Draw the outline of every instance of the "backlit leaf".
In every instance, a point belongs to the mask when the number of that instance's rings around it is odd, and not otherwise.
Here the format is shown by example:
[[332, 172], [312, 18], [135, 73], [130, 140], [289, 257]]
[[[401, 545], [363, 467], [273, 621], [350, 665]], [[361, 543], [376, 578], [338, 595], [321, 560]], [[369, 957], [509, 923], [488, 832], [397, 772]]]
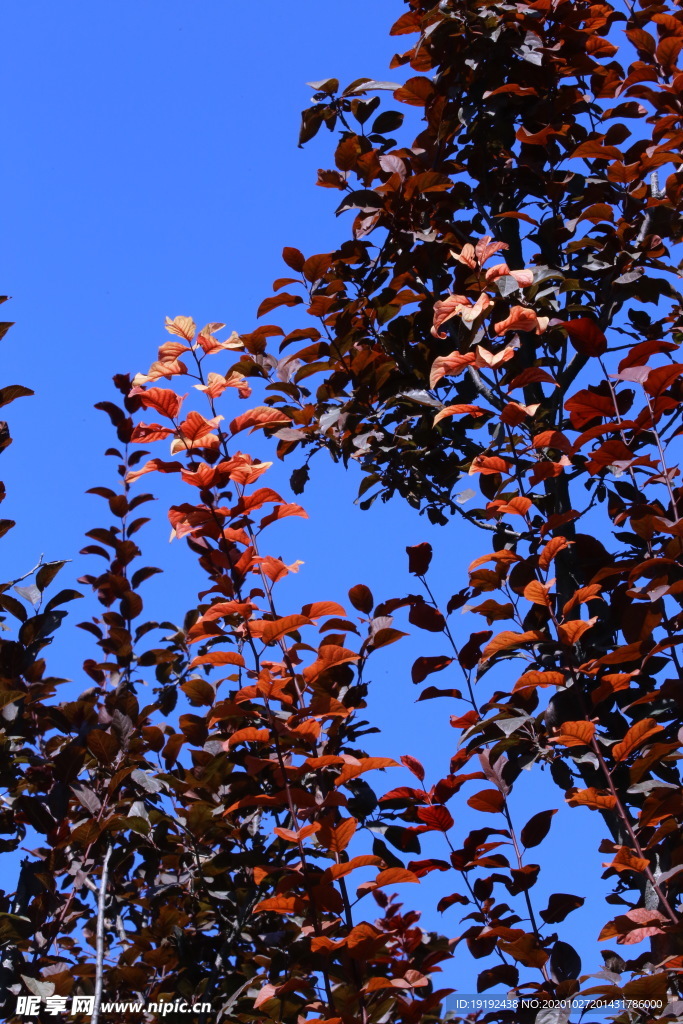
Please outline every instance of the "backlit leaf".
[[663, 727], [651, 718], [645, 718], [631, 726], [622, 740], [612, 748], [611, 754], [615, 761], [619, 761], [624, 760], [647, 740], [652, 736], [661, 731]]

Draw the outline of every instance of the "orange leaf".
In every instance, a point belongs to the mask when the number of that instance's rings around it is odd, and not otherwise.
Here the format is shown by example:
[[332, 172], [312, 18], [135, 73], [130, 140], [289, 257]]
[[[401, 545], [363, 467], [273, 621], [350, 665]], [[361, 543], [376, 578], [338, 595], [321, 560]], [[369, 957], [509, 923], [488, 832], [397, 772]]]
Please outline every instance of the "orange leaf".
[[192, 341], [196, 330], [196, 325], [190, 316], [177, 316], [172, 320], [168, 317], [165, 318], [165, 329], [170, 333], [182, 337], [188, 341]]
[[612, 749], [611, 754], [615, 761], [620, 761], [625, 759], [651, 736], [661, 731], [663, 727], [651, 718], [647, 718], [635, 723], [627, 732], [623, 740], [615, 745]]
[[551, 584], [543, 584], [536, 580], [532, 580], [524, 589], [523, 594], [525, 598], [533, 603], [542, 605], [546, 607], [550, 606], [549, 592]]
[[255, 558], [259, 571], [263, 572], [268, 578], [275, 583], [289, 574], [298, 572], [300, 567], [304, 563], [299, 560], [288, 566], [279, 559], [269, 556]]
[[558, 625], [558, 632], [560, 640], [563, 644], [570, 645], [577, 643], [584, 633], [591, 629], [594, 624], [597, 620], [597, 616], [589, 620], [572, 620], [562, 625]]
[[530, 642], [538, 642], [547, 638], [545, 634], [538, 631], [527, 631], [522, 633], [518, 633], [513, 631], [503, 631], [491, 640], [484, 649], [482, 653], [482, 662], [488, 660], [494, 655], [503, 650], [514, 648]]
[[529, 415], [529, 411], [527, 407], [515, 402], [508, 402], [501, 411], [500, 417], [501, 421], [506, 424], [512, 426], [516, 426], [523, 422]]
[[394, 97], [397, 101], [416, 106], [424, 106], [434, 94], [434, 86], [430, 79], [422, 76], [417, 76], [409, 79], [393, 93]]
[[140, 422], [134, 428], [130, 439], [132, 443], [137, 443], [146, 444], [161, 440], [173, 434], [173, 429], [155, 423], [147, 424]]
[[582, 158], [606, 160], [619, 160], [623, 157], [621, 151], [614, 146], [608, 145], [602, 145], [600, 141], [596, 139], [587, 141], [578, 146], [570, 156], [570, 158]]
[[248, 428], [253, 432], [258, 429], [277, 425], [282, 426], [291, 423], [291, 418], [283, 412], [266, 406], [257, 406], [237, 417], [230, 423], [230, 431], [232, 435]]
[[325, 616], [346, 616], [346, 610], [339, 604], [332, 601], [320, 601], [304, 606], [301, 613], [313, 620]]
[[379, 873], [376, 877], [374, 887], [377, 888], [385, 886], [406, 883], [419, 883], [419, 877], [413, 872], [403, 868], [389, 868]]
[[258, 913], [267, 911], [284, 914], [297, 913], [305, 910], [306, 904], [302, 898], [296, 897], [274, 896], [259, 902], [254, 908], [253, 913]]
[[191, 442], [195, 442], [206, 437], [219, 423], [222, 417], [217, 417], [209, 421], [196, 411], [192, 410], [180, 425], [180, 430], [184, 437]]
[[476, 405], [466, 404], [457, 404], [445, 407], [434, 417], [433, 425], [448, 417], [456, 415], [470, 415], [476, 418], [484, 415], [485, 411], [480, 407]]
[[362, 774], [367, 771], [377, 769], [382, 769], [388, 767], [399, 767], [398, 763], [392, 759], [380, 757], [366, 757], [358, 760], [358, 764], [346, 763], [337, 779], [335, 781], [335, 785], [339, 786]]
[[[196, 625], [200, 623], [215, 621], [220, 618], [236, 615], [242, 618], [248, 618], [252, 611], [254, 606], [250, 602], [228, 601], [226, 602], [216, 602], [209, 607]], [[231, 654], [231, 660], [225, 661], [207, 662], [218, 664], [239, 664], [241, 663], [233, 660]], [[193, 626], [187, 635], [194, 635], [192, 632]], [[245, 664], [242, 660], [241, 664]]]
[[532, 504], [532, 500], [527, 497], [523, 496], [514, 496], [509, 502], [505, 502], [497, 507], [498, 514], [515, 514], [525, 516]]
[[552, 738], [552, 742], [560, 743], [565, 746], [570, 747], [590, 744], [595, 732], [595, 724], [586, 720], [569, 721], [562, 724], [560, 733]]
[[566, 800], [570, 806], [587, 806], [592, 809], [600, 810], [611, 809], [615, 807], [617, 802], [615, 797], [609, 792], [590, 787], [590, 788], [580, 790], [575, 788], [570, 790]]
[[516, 682], [512, 692], [516, 692], [527, 688], [540, 686], [544, 687], [552, 685], [563, 687], [565, 683], [565, 677], [561, 672], [551, 671], [544, 672], [533, 670], [523, 674]]
[[217, 469], [226, 472], [231, 480], [242, 485], [247, 485], [252, 483], [262, 475], [266, 470], [272, 466], [272, 462], [256, 462], [252, 461], [251, 457], [242, 453], [236, 453], [230, 460], [220, 463]]
[[632, 870], [638, 872], [645, 872], [649, 867], [649, 861], [645, 858], [638, 857], [632, 850], [625, 846], [619, 847], [614, 860], [609, 863], [603, 863], [602, 867], [613, 868], [619, 872], [627, 870]]
[[290, 842], [297, 843], [301, 840], [317, 832], [321, 828], [320, 823], [316, 822], [305, 826], [297, 831], [280, 827], [273, 828], [273, 833]]
[[558, 382], [546, 371], [538, 367], [528, 367], [515, 377], [508, 385], [508, 392], [525, 386], [532, 383], [546, 382], [555, 386], [559, 386]]
[[359, 659], [360, 655], [343, 647], [338, 646], [331, 644], [326, 644], [319, 648], [318, 657], [312, 664], [304, 669], [303, 673], [304, 679], [309, 685], [315, 681], [322, 673], [340, 664], [348, 663]]
[[508, 953], [521, 963], [527, 967], [540, 968], [547, 962], [549, 955], [546, 951], [538, 947], [535, 936], [527, 933], [511, 941], [503, 942], [499, 942], [500, 949], [504, 952]]
[[168, 418], [173, 419], [178, 415], [183, 398], [171, 390], [154, 387], [146, 389], [135, 387], [131, 389], [130, 395], [139, 397], [141, 403], [144, 408], [152, 408]]
[[[346, 945], [346, 939], [332, 940], [325, 936], [315, 936], [311, 938], [311, 951], [314, 952], [321, 950], [332, 951], [339, 949]], [[342, 1018], [332, 1018], [328, 1019], [342, 1024]], [[313, 1024], [313, 1020], [307, 1019], [307, 1024]]]
[[234, 732], [223, 744], [223, 749], [228, 750], [237, 743], [244, 742], [267, 742], [270, 738], [270, 734], [269, 730], [264, 728], [260, 729], [255, 727], [247, 727]]
[[399, 979], [377, 976], [370, 979], [363, 987], [363, 991], [369, 993], [377, 991], [399, 987], [404, 987], [396, 984], [399, 980]]
[[340, 853], [346, 849], [354, 835], [357, 827], [357, 819], [352, 817], [344, 820], [334, 828], [327, 826], [322, 826], [318, 833], [317, 840], [322, 847], [332, 852]]
[[126, 483], [131, 483], [143, 475], [150, 472], [157, 471], [164, 473], [178, 472], [182, 470], [182, 464], [176, 460], [168, 462], [156, 458], [147, 461], [139, 470], [129, 472], [125, 478]]
[[518, 305], [516, 305], [511, 308], [509, 316], [503, 321], [498, 322], [494, 326], [494, 332], [500, 336], [510, 330], [520, 330], [525, 332], [529, 332], [533, 331], [537, 334], [542, 334], [548, 327], [548, 317], [538, 317], [534, 310]]
[[475, 364], [476, 356], [473, 352], [469, 352], [464, 355], [456, 351], [446, 356], [437, 357], [432, 365], [430, 373], [430, 387], [433, 388], [444, 376], [448, 375], [452, 376], [462, 372], [467, 366]]
[[348, 861], [330, 866], [327, 870], [332, 881], [350, 874], [356, 868], [368, 866], [376, 866], [382, 863], [381, 857], [373, 855], [360, 855], [352, 858]]
[[198, 657], [193, 658], [189, 664], [188, 668], [192, 669], [196, 669], [198, 665], [238, 665], [244, 669], [245, 660], [243, 656], [236, 651], [230, 650], [215, 650], [208, 654], [202, 654]]
[[294, 614], [275, 620], [257, 620], [249, 621], [249, 631], [252, 637], [261, 639], [266, 644], [273, 643], [301, 626], [312, 624], [311, 619], [306, 616]]
[[491, 475], [497, 473], [508, 473], [510, 468], [511, 463], [506, 459], [496, 456], [485, 456], [481, 455], [476, 457], [472, 462], [467, 475], [473, 475], [478, 472], [484, 475]]
[[540, 554], [539, 559], [539, 568], [546, 570], [559, 552], [568, 546], [568, 542], [565, 537], [559, 536], [553, 538], [545, 545]]
[[261, 520], [260, 525], [261, 529], [275, 521], [281, 519], [291, 516], [299, 516], [308, 519], [308, 515], [302, 507], [293, 503], [285, 503], [277, 506]]

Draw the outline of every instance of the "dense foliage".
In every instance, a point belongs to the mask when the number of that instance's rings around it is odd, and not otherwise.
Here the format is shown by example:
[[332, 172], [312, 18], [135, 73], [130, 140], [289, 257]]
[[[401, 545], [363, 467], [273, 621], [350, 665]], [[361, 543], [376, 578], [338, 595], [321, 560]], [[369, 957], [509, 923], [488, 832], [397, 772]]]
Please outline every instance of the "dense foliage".
[[[677, 249], [681, 238], [683, 14], [663, 2], [618, 8], [568, 0], [494, 4], [412, 0], [391, 31], [418, 41], [393, 63], [415, 72], [402, 86], [363, 78], [342, 91], [334, 78], [320, 83], [302, 122], [302, 144], [324, 126], [339, 133], [332, 168], [319, 171], [319, 185], [342, 193], [336, 212], [353, 216], [351, 237], [333, 252], [310, 256], [285, 248], [290, 275], [277, 281], [259, 316], [285, 306], [308, 313], [302, 326], [264, 325], [241, 337], [176, 316], [149, 372], [115, 378], [120, 400], [100, 404], [116, 429], [119, 486], [93, 488], [109, 508], [109, 525], [90, 530], [87, 551], [100, 566], [82, 579], [101, 603], [99, 615], [83, 623], [98, 652], [83, 665], [90, 685], [75, 699], [59, 699], [62, 681], [48, 676], [43, 652], [76, 591], [46, 592], [64, 563], [41, 564], [30, 582], [14, 580], [0, 594], [3, 612], [17, 622], [0, 641], [2, 849], [24, 848], [27, 828], [40, 835], [0, 907], [5, 1014], [26, 990], [45, 999], [92, 995], [96, 1020], [102, 999], [211, 1001], [211, 1016], [240, 1021], [419, 1022], [439, 1019], [448, 989], [438, 980], [444, 961], [469, 955], [482, 962], [477, 988], [546, 997], [586, 993], [676, 1000], [683, 959], [679, 906], [683, 874], [683, 808], [678, 767], [683, 699], [680, 664], [683, 533], [679, 471], [671, 456], [681, 432], [681, 306]], [[368, 585], [352, 587], [347, 607], [325, 599], [282, 609], [276, 584], [297, 568], [267, 553], [280, 519], [306, 513], [262, 481], [271, 464], [240, 450], [247, 431], [273, 436], [279, 458], [305, 452], [291, 485], [300, 494], [316, 451], [362, 466], [361, 504], [398, 495], [450, 530], [452, 519], [481, 551], [442, 608], [431, 582], [429, 544], [408, 548], [408, 568], [421, 590], [377, 604]], [[562, 891], [562, 864], [543, 863], [558, 888], [544, 907], [534, 896], [541, 865], [528, 859], [551, 829], [554, 807], [517, 823], [507, 798], [530, 777], [522, 769], [547, 769], [575, 815], [602, 815], [604, 867], [615, 888], [599, 939], [610, 944], [602, 972], [586, 974], [561, 925], [583, 898]], [[369, 757], [363, 747], [369, 656], [402, 636], [393, 619], [407, 613], [408, 623], [442, 641], [445, 652], [418, 657], [410, 673], [415, 684], [441, 673], [419, 696], [451, 714], [454, 742], [433, 785], [415, 757]], [[181, 624], [146, 622], [140, 588], [157, 569], [137, 564], [149, 473], [167, 474], [178, 495], [168, 513], [173, 535], [190, 547], [208, 581]], [[442, 883], [443, 936], [425, 931], [392, 891], [436, 871]], [[391, 87], [396, 101], [424, 111], [424, 126], [411, 146], [398, 139], [404, 116], [377, 99]], [[491, 1011], [486, 1020], [556, 1022], [569, 1016], [561, 1009]], [[461, 799], [483, 815], [483, 826], [463, 835], [453, 810]], [[622, 1019], [662, 1019], [678, 1010], [634, 1010]], [[15, 386], [0, 392], [3, 404], [29, 392]], [[171, 447], [153, 458], [145, 447], [160, 441]]]

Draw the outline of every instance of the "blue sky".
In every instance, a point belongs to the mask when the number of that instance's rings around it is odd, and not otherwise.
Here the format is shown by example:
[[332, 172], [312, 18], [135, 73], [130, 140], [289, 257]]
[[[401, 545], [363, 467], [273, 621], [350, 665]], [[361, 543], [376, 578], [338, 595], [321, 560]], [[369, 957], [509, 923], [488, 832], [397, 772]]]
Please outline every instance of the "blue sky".
[[[1, 513], [19, 524], [4, 541], [5, 577], [19, 576], [39, 557], [75, 559], [61, 580], [63, 587], [92, 566], [77, 555], [86, 530], [105, 522], [101, 500], [83, 495], [90, 486], [111, 484], [113, 469], [101, 454], [113, 441], [106, 418], [91, 406], [112, 396], [109, 380], [115, 372], [146, 370], [165, 336], [163, 317], [190, 314], [200, 323], [219, 319], [238, 331], [253, 330], [257, 305], [284, 270], [280, 255], [283, 245], [295, 245], [307, 253], [330, 250], [346, 228], [335, 220], [329, 191], [314, 187], [317, 167], [331, 165], [331, 137], [325, 132], [302, 151], [296, 147], [299, 113], [312, 94], [304, 82], [336, 75], [343, 83], [362, 76], [402, 80], [403, 71], [388, 71], [390, 58], [406, 39], [389, 37], [388, 28], [403, 10], [398, 0], [346, 0], [343, 6], [306, 3], [248, 5], [219, 0], [138, 0], [134, 3], [32, 0], [3, 9], [5, 45], [2, 64], [4, 117], [0, 288], [13, 297], [2, 315], [18, 322], [3, 343], [2, 384], [25, 383], [37, 392], [7, 410], [15, 442], [2, 456], [1, 473], [10, 493]], [[486, 538], [463, 532], [458, 522], [438, 529], [401, 504], [379, 505], [364, 514], [352, 504], [357, 482], [320, 460], [303, 500], [312, 518], [282, 523], [272, 553], [307, 563], [281, 593], [295, 611], [305, 600], [344, 600], [351, 584], [368, 582], [379, 599], [411, 591], [404, 546], [428, 539], [435, 545], [435, 577], [444, 603], [471, 558], [486, 550]], [[416, 654], [446, 653], [440, 640], [424, 632], [376, 656], [370, 711], [382, 723], [382, 737], [371, 737], [372, 752], [396, 756], [409, 752], [425, 760], [434, 780], [446, 773], [455, 738], [446, 701], [415, 703], [408, 670]], [[602, 822], [591, 812], [562, 809], [540, 854], [563, 863], [562, 890], [584, 895], [602, 857], [597, 851]], [[196, 588], [191, 561], [178, 545], [169, 550], [167, 521], [161, 516], [139, 536], [152, 564], [175, 567], [174, 581], [146, 584], [151, 616], [181, 615], [183, 587]], [[81, 632], [66, 626], [53, 654], [52, 669], [81, 687], [80, 659], [91, 653]], [[570, 917], [565, 935], [585, 953], [584, 969], [600, 968], [593, 936], [604, 909], [590, 905]], [[561, 791], [539, 774], [512, 801], [519, 826], [537, 811], [562, 804]], [[441, 875], [415, 896], [429, 926], [458, 934], [457, 906], [441, 919], [432, 909]], [[464, 991], [475, 974], [465, 953], [448, 975]], [[493, 823], [467, 808], [463, 828]], [[284, 489], [294, 461], [271, 483]], [[397, 772], [385, 786], [409, 782]], [[73, 622], [87, 613], [72, 606]]]

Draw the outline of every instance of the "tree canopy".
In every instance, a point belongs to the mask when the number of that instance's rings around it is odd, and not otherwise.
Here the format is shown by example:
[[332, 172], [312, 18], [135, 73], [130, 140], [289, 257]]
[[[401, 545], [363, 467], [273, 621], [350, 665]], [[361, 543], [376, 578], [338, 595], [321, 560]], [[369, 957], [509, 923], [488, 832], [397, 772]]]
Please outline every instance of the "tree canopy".
[[[682, 801], [678, 764], [682, 730], [683, 519], [677, 454], [683, 409], [680, 275], [683, 16], [675, 4], [538, 0], [534, 2], [410, 1], [390, 32], [417, 38], [392, 64], [415, 72], [401, 85], [372, 79], [320, 81], [302, 118], [301, 145], [325, 127], [335, 135], [334, 166], [317, 175], [350, 225], [349, 238], [330, 253], [282, 252], [287, 270], [257, 311], [272, 322], [240, 335], [181, 315], [165, 322], [169, 335], [148, 371], [116, 376], [117, 400], [99, 403], [116, 431], [117, 485], [92, 488], [108, 508], [108, 523], [88, 533], [95, 568], [81, 580], [101, 605], [82, 625], [96, 645], [83, 667], [91, 685], [76, 699], [59, 699], [63, 681], [49, 676], [44, 651], [77, 591], [51, 586], [65, 563], [51, 562], [4, 586], [0, 602], [9, 629], [0, 642], [2, 849], [17, 850], [30, 826], [41, 840], [1, 902], [2, 976], [8, 1017], [24, 991], [46, 1000], [92, 996], [95, 1021], [106, 999], [205, 1002], [227, 1020], [331, 1024], [438, 1021], [451, 988], [438, 979], [444, 963], [469, 955], [482, 962], [477, 986], [532, 1002], [487, 1009], [484, 1020], [558, 1022], [570, 1018], [559, 1002], [578, 995], [628, 1000], [637, 1020], [675, 1015], [681, 969]], [[353, 587], [344, 606], [328, 599], [283, 608], [276, 584], [298, 568], [269, 553], [279, 519], [307, 513], [262, 480], [271, 465], [245, 450], [254, 431], [273, 439], [273, 458], [296, 460], [290, 484], [301, 495], [321, 453], [362, 468], [360, 505], [400, 497], [438, 523], [465, 531], [476, 557], [445, 603], [436, 597], [429, 543], [407, 549], [410, 592], [376, 603], [371, 580]], [[583, 897], [562, 892], [562, 863], [532, 861], [552, 826], [555, 807], [516, 821], [508, 799], [530, 776], [547, 769], [577, 819], [594, 811], [604, 819], [603, 869], [614, 886], [599, 940], [618, 947], [586, 971], [561, 926]], [[369, 756], [363, 745], [369, 657], [404, 636], [404, 623], [441, 639], [445, 653], [418, 657], [410, 678], [455, 728], [441, 777], [430, 780], [416, 757]], [[146, 621], [140, 589], [156, 568], [139, 563], [145, 484], [167, 473], [177, 494], [168, 512], [173, 537], [188, 544], [207, 580], [182, 623]], [[408, 885], [434, 873], [441, 883], [442, 935], [422, 929]], [[466, 835], [458, 828], [458, 801], [488, 817]], [[534, 893], [540, 871], [556, 880], [547, 906]], [[424, 119], [411, 143], [401, 105]], [[3, 405], [29, 392], [14, 385], [2, 390]]]

